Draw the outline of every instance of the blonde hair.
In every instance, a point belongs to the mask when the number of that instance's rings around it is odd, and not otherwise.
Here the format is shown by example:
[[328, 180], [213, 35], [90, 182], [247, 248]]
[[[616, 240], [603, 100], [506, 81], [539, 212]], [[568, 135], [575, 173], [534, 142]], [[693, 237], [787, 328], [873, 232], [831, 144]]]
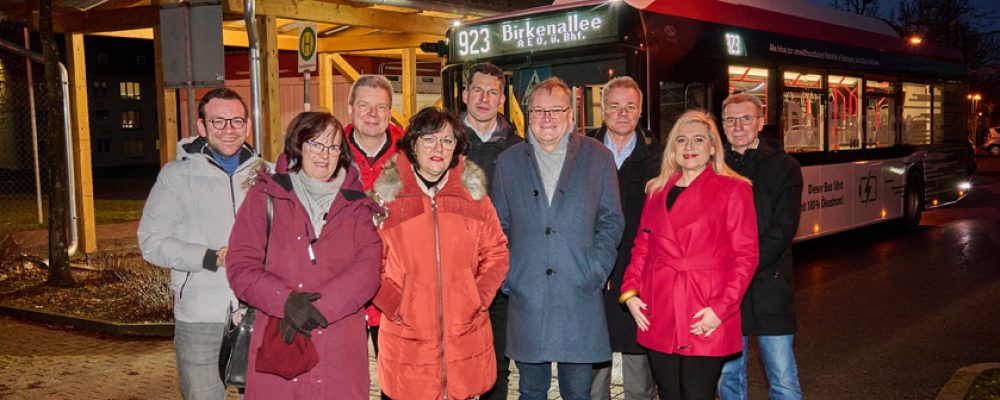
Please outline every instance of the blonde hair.
[[708, 113], [697, 110], [690, 110], [681, 115], [669, 133], [665, 143], [667, 147], [664, 151], [662, 159], [660, 174], [648, 182], [646, 186], [646, 192], [651, 193], [664, 188], [671, 177], [681, 169], [674, 155], [673, 145], [682, 127], [691, 124], [699, 124], [707, 127], [710, 145], [714, 150], [714, 154], [710, 155], [709, 163], [718, 175], [730, 177], [750, 183], [750, 180], [734, 171], [726, 165], [723, 146], [717, 125], [713, 117]]

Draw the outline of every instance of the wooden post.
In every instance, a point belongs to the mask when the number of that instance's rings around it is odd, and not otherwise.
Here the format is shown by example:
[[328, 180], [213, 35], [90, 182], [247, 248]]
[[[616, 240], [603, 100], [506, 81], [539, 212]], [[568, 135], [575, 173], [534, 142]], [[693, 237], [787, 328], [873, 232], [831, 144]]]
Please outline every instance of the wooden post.
[[401, 64], [402, 74], [401, 78], [402, 90], [402, 108], [404, 118], [408, 120], [416, 113], [417, 101], [416, 48], [406, 48], [402, 49]]
[[177, 93], [175, 89], [164, 88], [163, 74], [161, 29], [160, 25], [156, 25], [153, 29], [156, 87], [157, 121], [160, 162], [161, 167], [176, 157], [176, 148], [178, 137]]
[[318, 58], [319, 92], [319, 106], [332, 114], [334, 111], [333, 59], [330, 53], [320, 53]]
[[72, 127], [72, 148], [66, 151], [73, 151], [76, 205], [79, 240], [79, 249], [86, 254], [96, 251], [96, 234], [94, 204], [88, 105], [84, 40], [84, 34], [73, 34], [67, 33], [66, 42], [69, 80], [70, 119]]
[[283, 135], [284, 127], [281, 126], [280, 111], [278, 47], [276, 17], [264, 15], [257, 17], [258, 36], [260, 40], [261, 72], [261, 100], [262, 144], [253, 144], [260, 149], [265, 159], [269, 161], [276, 161], [283, 148]]

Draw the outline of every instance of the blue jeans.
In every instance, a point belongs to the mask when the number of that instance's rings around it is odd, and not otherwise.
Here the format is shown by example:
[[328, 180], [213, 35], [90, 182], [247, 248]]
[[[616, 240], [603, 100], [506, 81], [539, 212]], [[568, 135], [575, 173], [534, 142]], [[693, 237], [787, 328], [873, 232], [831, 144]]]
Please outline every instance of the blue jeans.
[[[556, 362], [560, 395], [563, 400], [589, 400], [592, 377], [592, 364]], [[527, 363], [515, 361], [520, 374], [519, 383], [520, 400], [548, 400], [548, 391], [551, 385], [551, 363], [547, 362], [541, 363]]]
[[[769, 385], [769, 395], [772, 400], [798, 400], [803, 399], [799, 383], [796, 361], [793, 352], [793, 341], [794, 335], [782, 335], [778, 336], [756, 336]], [[748, 336], [743, 336], [743, 351], [742, 355], [725, 363], [723, 367], [719, 383], [719, 394], [721, 400], [746, 400], [748, 396], [746, 372], [746, 367], [748, 352]]]
[[226, 389], [221, 380], [218, 366], [219, 354], [226, 324], [220, 323], [190, 323], [176, 320], [174, 342], [178, 374], [182, 395], [185, 400], [224, 400], [226, 395]]

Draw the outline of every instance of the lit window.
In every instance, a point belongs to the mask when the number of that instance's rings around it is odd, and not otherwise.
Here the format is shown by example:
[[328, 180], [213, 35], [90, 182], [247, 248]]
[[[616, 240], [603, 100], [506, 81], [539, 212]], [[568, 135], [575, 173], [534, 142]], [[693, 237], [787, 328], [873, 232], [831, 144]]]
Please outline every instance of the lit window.
[[860, 78], [844, 76], [828, 75], [828, 83], [829, 105], [830, 109], [828, 121], [828, 127], [830, 138], [829, 142], [831, 150], [861, 149], [861, 132], [859, 98]]
[[138, 111], [122, 111], [121, 125], [123, 129], [141, 129], [141, 113]]
[[896, 144], [896, 99], [894, 95], [896, 86], [891, 82], [866, 80], [865, 85], [866, 89], [865, 98], [865, 127], [866, 147], [871, 148], [890, 147]]
[[814, 74], [805, 74], [794, 72], [784, 72], [783, 77], [784, 89], [782, 93], [782, 126], [785, 151], [794, 152], [808, 152], [825, 150], [824, 132], [825, 107], [823, 103], [822, 76]]
[[[768, 69], [734, 65], [728, 67], [728, 94], [743, 93], [753, 95], [759, 98], [767, 110]], [[766, 120], [766, 111], [765, 114], [765, 122]]]
[[120, 93], [121, 99], [126, 100], [140, 100], [141, 98], [140, 84], [137, 82], [120, 82]]

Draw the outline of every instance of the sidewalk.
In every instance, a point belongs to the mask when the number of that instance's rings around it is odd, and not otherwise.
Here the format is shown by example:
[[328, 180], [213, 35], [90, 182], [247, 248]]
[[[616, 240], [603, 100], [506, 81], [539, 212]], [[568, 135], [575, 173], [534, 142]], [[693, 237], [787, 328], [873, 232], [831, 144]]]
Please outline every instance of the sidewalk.
[[171, 339], [118, 339], [21, 322], [7, 317], [0, 317], [0, 374], [4, 377], [0, 387], [0, 399], [179, 399], [176, 381], [176, 371]]
[[[180, 399], [172, 339], [120, 338], [78, 331], [71, 328], [25, 322], [5, 316], [0, 316], [0, 382], [0, 398], [14, 400], [43, 399], [116, 399], [171, 400]], [[373, 356], [370, 361], [371, 399], [377, 400], [379, 396], [375, 361]], [[613, 399], [623, 399], [620, 377], [616, 377], [612, 387]], [[516, 399], [518, 375], [514, 370], [511, 377], [510, 399]], [[552, 400], [559, 399], [558, 391], [554, 387], [548, 397]], [[226, 400], [237, 400], [236, 392], [231, 390]], [[369, 355], [374, 353], [369, 346]]]

